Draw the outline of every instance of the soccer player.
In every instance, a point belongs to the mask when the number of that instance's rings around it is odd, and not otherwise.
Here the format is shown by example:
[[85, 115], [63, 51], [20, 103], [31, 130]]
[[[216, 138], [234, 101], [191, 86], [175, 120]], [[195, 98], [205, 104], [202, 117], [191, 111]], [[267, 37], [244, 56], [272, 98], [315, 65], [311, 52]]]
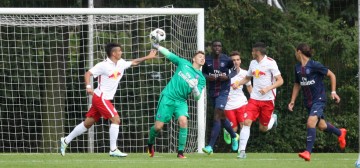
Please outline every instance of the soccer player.
[[[236, 132], [238, 131], [238, 127], [242, 128], [244, 120], [244, 114], [247, 103], [248, 102], [246, 97], [243, 91], [243, 85], [237, 86], [238, 87], [233, 87], [235, 83], [239, 82], [241, 80], [246, 76], [247, 72], [246, 70], [240, 68], [241, 62], [240, 53], [237, 51], [233, 51], [230, 55], [234, 65], [234, 67], [229, 75], [231, 79], [231, 83], [230, 90], [226, 106], [225, 107], [225, 114], [231, 125], [235, 133]], [[250, 81], [246, 83], [246, 87], [248, 92], [251, 93], [252, 89], [251, 83]], [[227, 135], [230, 136], [230, 134]]]
[[205, 78], [200, 70], [201, 66], [204, 64], [205, 60], [204, 52], [198, 51], [194, 54], [192, 59], [193, 63], [191, 63], [187, 60], [181, 58], [158, 44], [153, 44], [154, 47], [168, 59], [177, 66], [176, 70], [170, 81], [161, 93], [158, 104], [157, 109], [157, 113], [155, 117], [155, 125], [150, 128], [149, 133], [150, 136], [148, 142], [148, 146], [147, 150], [150, 157], [154, 157], [154, 147], [155, 139], [159, 132], [163, 128], [164, 124], [169, 122], [174, 115], [180, 126], [178, 142], [178, 151], [177, 158], [185, 159], [184, 153], [184, 149], [186, 144], [188, 131], [187, 126], [189, 116], [188, 111], [187, 99], [189, 94], [193, 93], [195, 99], [199, 100], [202, 91], [205, 86], [206, 82]]
[[240, 133], [240, 145], [237, 157], [241, 159], [245, 159], [246, 155], [245, 151], [248, 140], [250, 136], [250, 129], [252, 122], [257, 120], [259, 117], [259, 130], [263, 132], [270, 130], [277, 121], [277, 117], [276, 114], [273, 114], [274, 108], [274, 104], [276, 93], [276, 88], [280, 87], [283, 83], [283, 79], [277, 65], [276, 61], [266, 55], [266, 46], [263, 42], [258, 42], [253, 45], [252, 50], [252, 55], [253, 59], [250, 64], [248, 71], [245, 78], [240, 81], [239, 83], [235, 83], [233, 87], [237, 87], [238, 85], [242, 85], [248, 82], [253, 78], [253, 89], [250, 95], [250, 98], [246, 107], [246, 110], [244, 114], [244, 125]]
[[230, 133], [232, 144], [232, 150], [236, 151], [238, 148], [238, 136], [233, 130], [230, 124], [229, 120], [227, 120], [224, 111], [229, 93], [230, 85], [229, 70], [233, 67], [233, 63], [230, 58], [226, 55], [222, 53], [222, 43], [216, 40], [212, 42], [212, 50], [211, 54], [206, 56], [205, 63], [202, 69], [202, 71], [208, 82], [208, 88], [209, 96], [211, 97], [214, 110], [214, 114], [213, 125], [211, 132], [210, 142], [201, 150], [209, 155], [213, 153], [213, 148], [220, 132], [222, 125], [226, 131]]
[[[60, 139], [61, 145], [60, 151], [62, 156], [65, 156], [65, 151], [69, 143], [76, 137], [82, 134], [87, 131], [90, 127], [102, 117], [105, 119], [109, 119], [111, 123], [109, 130], [110, 144], [110, 150], [109, 155], [116, 157], [125, 157], [128, 155], [120, 151], [117, 147], [117, 141], [119, 130], [120, 118], [118, 114], [111, 101], [113, 98], [120, 81], [124, 74], [124, 70], [132, 66], [135, 66], [142, 62], [146, 60], [156, 58], [156, 50], [151, 50], [148, 56], [140, 58], [135, 59], [131, 61], [126, 61], [121, 58], [122, 54], [122, 49], [120, 45], [115, 43], [108, 43], [105, 48], [107, 59], [97, 64], [85, 73], [85, 78], [86, 92], [91, 95], [93, 95], [92, 101], [92, 105], [86, 115], [86, 119], [81, 123], [75, 127], [69, 135]], [[90, 80], [91, 76], [98, 77], [98, 86], [94, 91], [90, 84]]]
[[330, 77], [331, 89], [331, 99], [335, 100], [336, 104], [340, 102], [340, 98], [336, 92], [336, 77], [334, 73], [329, 69], [320, 63], [311, 59], [312, 55], [312, 51], [310, 47], [306, 43], [302, 43], [298, 45], [295, 54], [295, 56], [299, 63], [295, 64], [295, 79], [290, 103], [288, 105], [288, 109], [292, 111], [297, 97], [301, 88], [302, 88], [304, 104], [308, 111], [307, 129], [307, 133], [306, 150], [298, 155], [306, 161], [310, 161], [311, 152], [314, 145], [315, 140], [316, 136], [316, 126], [322, 131], [335, 134], [338, 138], [338, 141], [341, 149], [344, 149], [346, 145], [346, 141], [345, 137], [347, 132], [347, 130], [343, 128], [339, 129], [335, 127], [324, 119], [324, 110], [326, 102], [326, 97], [324, 84], [323, 82], [324, 76]]

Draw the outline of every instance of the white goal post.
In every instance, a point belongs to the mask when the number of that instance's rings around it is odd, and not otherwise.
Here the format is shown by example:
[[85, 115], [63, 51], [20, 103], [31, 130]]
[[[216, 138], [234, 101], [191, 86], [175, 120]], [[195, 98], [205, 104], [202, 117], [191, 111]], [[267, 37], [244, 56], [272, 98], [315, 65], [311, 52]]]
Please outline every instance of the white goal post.
[[[154, 28], [163, 28], [167, 34], [167, 38], [163, 45], [180, 56], [189, 60], [195, 51], [205, 49], [204, 31], [204, 9], [200, 8], [0, 8], [0, 137], [0, 152], [57, 152], [59, 146], [58, 141], [60, 137], [66, 135], [79, 123], [83, 120], [87, 111], [91, 104], [91, 99], [85, 94], [83, 78], [85, 72], [98, 62], [106, 58], [103, 47], [106, 42], [116, 42], [122, 45], [124, 59], [132, 59], [145, 56], [151, 48], [148, 35]], [[157, 101], [160, 93], [170, 79], [176, 68], [164, 57], [146, 62], [137, 67], [126, 70], [125, 75], [121, 81], [113, 102], [121, 117], [121, 123], [118, 144], [119, 148], [126, 152], [145, 152], [149, 128], [153, 125]], [[197, 103], [192, 98], [188, 100], [189, 108], [189, 134], [185, 152], [202, 152], [201, 148], [205, 146], [206, 109], [205, 89], [202, 97]], [[83, 135], [78, 137], [70, 144], [69, 152], [107, 152], [109, 144], [108, 129], [108, 121], [100, 120], [93, 128]], [[179, 126], [173, 119], [163, 130], [155, 145], [157, 152], [177, 152], [177, 138]], [[93, 86], [98, 83], [94, 79]]]

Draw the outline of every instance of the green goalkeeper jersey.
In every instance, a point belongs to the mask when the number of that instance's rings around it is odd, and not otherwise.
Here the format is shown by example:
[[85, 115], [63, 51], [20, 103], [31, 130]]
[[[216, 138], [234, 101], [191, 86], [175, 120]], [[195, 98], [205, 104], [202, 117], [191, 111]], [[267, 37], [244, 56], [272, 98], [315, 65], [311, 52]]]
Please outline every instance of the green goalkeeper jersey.
[[201, 93], [206, 84], [206, 82], [205, 78], [202, 73], [202, 71], [195, 69], [189, 61], [178, 56], [171, 52], [167, 49], [163, 47], [159, 47], [159, 51], [164, 55], [173, 63], [177, 66], [176, 70], [170, 81], [166, 86], [162, 92], [161, 94], [166, 96], [174, 100], [185, 101], [187, 100], [188, 96], [192, 91], [192, 89], [186, 81], [188, 81], [192, 79], [198, 79], [198, 86], [197, 86], [200, 93]]

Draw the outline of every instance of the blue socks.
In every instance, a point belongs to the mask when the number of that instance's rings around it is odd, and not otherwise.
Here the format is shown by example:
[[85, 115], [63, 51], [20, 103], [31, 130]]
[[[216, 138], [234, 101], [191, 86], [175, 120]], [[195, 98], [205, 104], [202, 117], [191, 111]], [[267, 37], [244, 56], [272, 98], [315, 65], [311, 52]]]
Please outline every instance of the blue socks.
[[309, 151], [311, 154], [312, 150], [316, 137], [316, 128], [307, 128], [307, 135], [306, 150]]
[[232, 138], [236, 138], [236, 134], [233, 130], [233, 128], [232, 128], [230, 123], [229, 120], [225, 119], [222, 119], [221, 121], [222, 125], [231, 136]]
[[335, 127], [331, 124], [327, 122], [326, 125], [327, 123], [327, 128], [323, 131], [327, 132], [332, 133], [338, 136], [342, 135], [341, 134], [341, 131], [337, 128]]

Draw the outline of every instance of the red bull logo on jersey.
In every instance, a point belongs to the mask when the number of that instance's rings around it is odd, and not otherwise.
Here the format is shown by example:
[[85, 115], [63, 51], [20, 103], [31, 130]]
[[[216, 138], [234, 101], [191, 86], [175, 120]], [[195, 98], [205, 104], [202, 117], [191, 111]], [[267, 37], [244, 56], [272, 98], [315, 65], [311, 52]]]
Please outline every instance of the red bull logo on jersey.
[[253, 74], [252, 75], [256, 78], [258, 78], [263, 75], [266, 75], [266, 73], [257, 69], [251, 73]]
[[121, 73], [120, 72], [116, 71], [114, 73], [107, 77], [112, 78], [116, 80], [119, 75], [120, 77]]

